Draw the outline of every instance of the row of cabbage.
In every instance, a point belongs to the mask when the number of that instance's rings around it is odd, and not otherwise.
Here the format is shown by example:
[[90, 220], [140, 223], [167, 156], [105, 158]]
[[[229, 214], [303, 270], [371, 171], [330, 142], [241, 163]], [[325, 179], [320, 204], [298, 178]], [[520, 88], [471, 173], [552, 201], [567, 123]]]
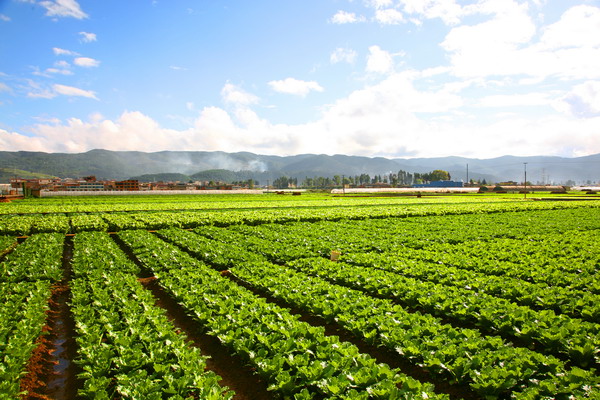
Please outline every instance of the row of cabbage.
[[106, 233], [91, 232], [77, 235], [74, 241], [74, 251], [72, 265], [74, 278], [71, 282], [72, 297], [71, 306], [77, 333], [78, 354], [75, 361], [83, 371], [80, 375], [84, 385], [77, 395], [82, 398], [105, 399], [121, 398], [130, 399], [197, 398], [214, 400], [233, 398], [233, 392], [219, 385], [220, 377], [210, 371], [206, 371], [206, 359], [197, 348], [188, 345], [183, 334], [177, 333], [162, 309], [155, 306], [155, 298], [137, 280], [138, 267], [124, 254]]
[[[311, 275], [317, 275], [329, 278], [325, 280], [294, 271], [289, 268], [258, 260], [258, 256], [243, 255], [242, 246], [234, 247], [229, 244], [208, 241], [193, 233], [174, 229], [159, 232], [162, 237], [177, 244], [208, 262], [220, 267], [235, 265], [231, 270], [237, 277], [270, 293], [297, 307], [339, 324], [368, 342], [386, 347], [441, 378], [457, 383], [468, 384], [475, 393], [492, 398], [509, 394], [514, 398], [533, 399], [543, 395], [576, 394], [586, 396], [597, 389], [598, 381], [593, 372], [568, 367], [559, 359], [523, 348], [516, 347], [496, 336], [484, 336], [474, 329], [459, 329], [445, 324], [431, 315], [409, 312], [389, 300], [377, 298], [378, 293], [365, 294], [359, 291], [330, 283], [328, 279], [344, 276], [349, 280], [354, 279], [354, 272], [330, 261], [318, 262], [310, 268], [311, 261], [299, 260], [292, 263], [293, 267], [309, 271]], [[383, 274], [372, 276], [371, 283], [381, 282], [382, 289], [386, 287]], [[228, 261], [221, 256], [228, 246], [231, 255]]]
[[407, 204], [401, 203], [381, 205], [350, 205], [341, 207], [332, 201], [329, 206], [278, 208], [258, 208], [243, 210], [223, 208], [219, 210], [143, 212], [119, 213], [95, 213], [36, 215], [5, 215], [0, 218], [0, 235], [26, 235], [34, 233], [47, 232], [75, 233], [86, 231], [117, 231], [131, 229], [161, 229], [174, 226], [185, 228], [204, 226], [258, 225], [268, 223], [282, 223], [303, 221], [308, 222], [326, 221], [380, 219], [391, 217], [411, 217], [415, 216], [475, 214], [504, 212], [582, 208], [598, 208], [598, 204], [589, 201], [557, 202], [546, 201], [542, 202], [526, 202], [513, 200], [502, 202], [483, 201], [458, 203], [431, 203]]
[[160, 283], [200, 323], [206, 327], [208, 334], [216, 336], [226, 346], [253, 366], [261, 377], [269, 384], [269, 388], [284, 398], [304, 399], [319, 398], [342, 399], [431, 399], [448, 397], [434, 392], [433, 387], [406, 376], [384, 364], [378, 364], [372, 357], [359, 352], [358, 348], [333, 336], [325, 336], [323, 327], [316, 327], [300, 321], [298, 316], [255, 295], [224, 277], [217, 271], [202, 263], [181, 250], [144, 231], [126, 231], [118, 234], [145, 265], [152, 270]]
[[[329, 256], [332, 249], [340, 250], [346, 262], [396, 271], [415, 278], [485, 293], [539, 310], [545, 309], [590, 321], [597, 321], [600, 316], [599, 283], [596, 278], [600, 257], [597, 244], [600, 239], [598, 211], [591, 209], [496, 214], [482, 218], [475, 215], [417, 218], [399, 220], [330, 222], [307, 224], [300, 223], [284, 225], [270, 224], [255, 227], [235, 226], [226, 230], [209, 227], [198, 229], [202, 234], [222, 241], [243, 243], [254, 252], [263, 254], [273, 261], [280, 262], [314, 256]], [[457, 220], [466, 228], [477, 229], [472, 235], [455, 229]], [[585, 226], [574, 227], [570, 221], [585, 221]], [[547, 234], [549, 223], [555, 227]]]
[[[364, 229], [356, 229], [361, 223], [352, 222], [344, 224], [295, 224], [286, 226], [268, 225], [257, 227], [232, 227], [228, 230], [211, 227], [198, 228], [201, 234], [225, 242], [242, 243], [255, 254], [261, 254], [274, 262], [284, 262], [298, 258], [317, 256], [329, 256], [332, 249], [342, 250], [341, 260], [354, 264], [384, 269], [422, 280], [469, 290], [494, 296], [537, 310], [548, 310], [593, 322], [600, 318], [600, 305], [596, 275], [600, 254], [597, 250], [600, 230], [568, 231], [560, 235], [556, 233], [528, 235], [526, 239], [497, 239], [468, 241], [455, 244], [439, 243], [433, 234], [427, 235], [428, 241], [419, 243], [419, 250], [404, 246], [396, 251], [390, 251], [398, 242], [408, 239], [395, 232], [373, 236], [376, 231], [369, 222], [362, 223]], [[408, 229], [414, 238], [432, 218], [421, 219], [420, 229], [404, 220], [396, 225], [409, 225]], [[496, 251], [485, 251], [485, 247], [502, 249], [501, 260], [497, 260]], [[489, 223], [487, 228], [489, 232], [499, 233], [497, 225]], [[480, 249], [475, 256], [468, 256], [475, 249]], [[552, 218], [550, 214], [542, 214], [541, 218]], [[443, 222], [438, 218], [434, 225], [438, 226]], [[524, 251], [530, 258], [521, 257]], [[553, 217], [564, 218], [562, 213]]]
[[[420, 217], [330, 221], [322, 221], [310, 223], [276, 224], [266, 224], [254, 227], [242, 226], [231, 226], [231, 230], [291, 245], [301, 242], [317, 251], [328, 249], [337, 249], [343, 252], [406, 252], [438, 246], [441, 253], [452, 253], [453, 245], [465, 243], [461, 250], [470, 251], [471, 245], [481, 244], [475, 257], [496, 258], [497, 254], [505, 261], [517, 260], [560, 264], [561, 260], [555, 257], [584, 259], [589, 258], [588, 263], [593, 264], [598, 254], [588, 246], [580, 251], [577, 247], [583, 241], [576, 236], [586, 236], [588, 232], [600, 230], [600, 209], [592, 208], [542, 210], [519, 212], [507, 212], [482, 215], [478, 213], [442, 216], [430, 215], [425, 218]], [[571, 231], [571, 236], [563, 238], [563, 233]], [[559, 252], [561, 248], [569, 249], [570, 253]], [[579, 242], [575, 247], [569, 244], [574, 240]], [[564, 238], [566, 246], [556, 246], [557, 242], [562, 244]], [[489, 243], [489, 251], [485, 251]]]
[[59, 234], [38, 234], [30, 237], [17, 247], [14, 238], [6, 237], [1, 240], [3, 256], [0, 261], [0, 393], [7, 398], [17, 398], [20, 392], [20, 380], [26, 373], [26, 365], [46, 323], [46, 314], [52, 290], [52, 283], [62, 278], [62, 253], [64, 236]]
[[[600, 230], [590, 230], [582, 232], [569, 232], [561, 234], [554, 234], [530, 236], [529, 240], [515, 239], [498, 239], [457, 244], [431, 243], [420, 249], [402, 249], [402, 260], [395, 251], [386, 251], [376, 255], [367, 254], [367, 260], [363, 260], [360, 252], [348, 252], [347, 259], [355, 263], [370, 265], [387, 265], [402, 270], [411, 263], [428, 264], [433, 269], [432, 264], [449, 268], [449, 272], [467, 276], [471, 274], [475, 276], [487, 275], [486, 286], [495, 280], [506, 279], [545, 286], [561, 287], [565, 290], [584, 291], [593, 294], [600, 294], [600, 284], [596, 277], [599, 268], [600, 254], [597, 250], [600, 239]], [[542, 296], [552, 302], [551, 296]], [[440, 267], [440, 273], [444, 274], [445, 269]], [[533, 290], [535, 285], [527, 288]], [[513, 287], [504, 289], [510, 291]]]
[[289, 265], [305, 273], [321, 277], [330, 281], [361, 290], [372, 295], [391, 299], [404, 306], [418, 309], [433, 315], [453, 321], [457, 324], [473, 326], [488, 334], [497, 334], [509, 340], [517, 340], [524, 345], [543, 353], [556, 355], [576, 365], [586, 368], [597, 365], [600, 360], [600, 324], [570, 317], [563, 314], [556, 315], [552, 310], [534, 310], [528, 307], [515, 304], [501, 298], [455, 286], [426, 282], [399, 274], [341, 263], [337, 264], [322, 258], [294, 260]]
[[[470, 259], [461, 251], [464, 246], [444, 246], [447, 251], [453, 251], [442, 256], [433, 249], [403, 252], [401, 257], [396, 253], [349, 253], [341, 255], [340, 260], [354, 265], [370, 267], [400, 273], [404, 276], [443, 285], [456, 287], [508, 300], [517, 304], [540, 310], [548, 309], [560, 314], [591, 321], [600, 321], [600, 285], [596, 276], [597, 272], [583, 272], [582, 269], [569, 272], [546, 265], [535, 266], [530, 264], [514, 262], [500, 262], [488, 259]], [[563, 266], [578, 268], [576, 260], [564, 260]]]
[[[395, 205], [400, 204], [407, 205], [426, 202], [437, 203], [476, 202], [481, 200], [480, 196], [464, 196], [456, 195], [445, 197], [420, 198], [414, 197], [334, 197], [322, 194], [309, 194], [303, 193], [302, 197], [278, 196], [236, 195], [226, 195], [196, 196], [184, 195], [154, 196], [150, 195], [138, 196], [103, 197], [99, 196], [65, 197], [53, 197], [38, 199], [30, 199], [4, 204], [0, 209], [0, 214], [78, 213], [97, 213], [143, 211], [200, 210], [224, 209], [281, 208], [336, 206], [368, 205]], [[508, 200], [506, 196], [485, 197], [488, 202]]]
[[[341, 259], [357, 265], [331, 265], [324, 259], [313, 259], [305, 266], [319, 265], [311, 268], [312, 272], [343, 281], [347, 285], [363, 288], [374, 294], [393, 298], [402, 304], [453, 320], [458, 324], [468, 324], [489, 333], [500, 334], [507, 338], [558, 356], [576, 365], [588, 368], [600, 362], [600, 326], [597, 322], [600, 314], [600, 296], [596, 293], [598, 260], [597, 241], [600, 231], [590, 230], [583, 234], [570, 231], [563, 235], [537, 236], [539, 252], [556, 251], [544, 257], [548, 259], [558, 258], [561, 252], [568, 255], [559, 266], [567, 265], [574, 270], [570, 274], [562, 268], [554, 269], [546, 263], [528, 265], [518, 261], [512, 265], [527, 279], [533, 279], [537, 276], [562, 276], [564, 280], [571, 278], [568, 286], [531, 282], [509, 276], [485, 275], [484, 265], [488, 265], [487, 274], [494, 264], [489, 260], [482, 262], [482, 270], [479, 274], [439, 263], [411, 259], [411, 251], [425, 251], [408, 249], [400, 253], [358, 253], [343, 254]], [[328, 255], [327, 235], [311, 241], [306, 239], [315, 231], [306, 231], [305, 236], [294, 235], [292, 226], [284, 233], [280, 227], [270, 226], [257, 227], [235, 227], [227, 230], [211, 227], [196, 229], [201, 234], [228, 244], [235, 243], [239, 246], [232, 252], [239, 253], [261, 254], [265, 259], [280, 263], [317, 255]], [[593, 257], [587, 274], [583, 263], [578, 263], [566, 249], [568, 245]], [[218, 246], [209, 243], [201, 243], [203, 251], [212, 254]], [[471, 246], [469, 242], [447, 253], [465, 259], [459, 248]], [[548, 248], [541, 245], [545, 238], [552, 244]], [[340, 268], [341, 277], [336, 276], [336, 268]], [[343, 235], [338, 240], [352, 239]], [[561, 242], [564, 247], [559, 247], [554, 242]]]

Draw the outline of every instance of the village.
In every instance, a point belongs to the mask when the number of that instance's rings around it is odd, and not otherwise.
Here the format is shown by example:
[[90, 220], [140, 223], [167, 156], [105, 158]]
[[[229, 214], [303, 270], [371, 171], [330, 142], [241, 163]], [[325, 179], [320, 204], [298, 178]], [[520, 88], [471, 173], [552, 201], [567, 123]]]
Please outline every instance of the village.
[[[310, 189], [301, 185], [289, 184], [284, 187], [276, 183], [259, 186], [258, 182], [250, 181], [229, 183], [217, 181], [191, 181], [187, 182], [175, 181], [143, 182], [135, 179], [119, 180], [99, 180], [94, 176], [86, 176], [79, 179], [65, 178], [36, 178], [32, 179], [18, 178], [11, 179], [9, 184], [0, 184], [0, 195], [7, 197], [52, 197], [57, 196], [147, 194], [168, 194], [253, 193], [258, 194], [271, 191], [282, 194], [286, 191], [298, 192]], [[356, 185], [351, 184], [337, 185], [318, 189], [330, 191], [335, 194], [340, 193], [383, 192], [415, 192], [415, 190], [426, 192], [481, 192], [510, 193], [541, 192], [566, 193], [570, 188], [566, 186], [554, 185], [535, 185], [528, 182], [524, 184], [512, 181], [502, 182], [491, 185], [467, 183], [461, 181], [441, 180], [399, 187], [382, 182]]]

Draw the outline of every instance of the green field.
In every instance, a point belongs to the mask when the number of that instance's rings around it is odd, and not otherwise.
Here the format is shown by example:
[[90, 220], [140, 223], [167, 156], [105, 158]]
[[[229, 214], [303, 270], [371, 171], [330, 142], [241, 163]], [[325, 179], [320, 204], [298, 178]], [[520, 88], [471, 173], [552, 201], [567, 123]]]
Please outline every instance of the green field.
[[[207, 399], [600, 399], [600, 212], [600, 201], [583, 195], [547, 195], [524, 199], [522, 195], [367, 196], [347, 197], [324, 194], [270, 195], [92, 197], [29, 199], [0, 205], [0, 398], [17, 398], [24, 389], [52, 398]], [[56, 396], [56, 375], [39, 373], [39, 385], [29, 385], [41, 331], [53, 333], [59, 323], [74, 326], [65, 335], [70, 348], [59, 361], [72, 366], [58, 371], [71, 390]], [[68, 301], [57, 301], [57, 292], [68, 293]], [[56, 361], [50, 350], [46, 362]]]

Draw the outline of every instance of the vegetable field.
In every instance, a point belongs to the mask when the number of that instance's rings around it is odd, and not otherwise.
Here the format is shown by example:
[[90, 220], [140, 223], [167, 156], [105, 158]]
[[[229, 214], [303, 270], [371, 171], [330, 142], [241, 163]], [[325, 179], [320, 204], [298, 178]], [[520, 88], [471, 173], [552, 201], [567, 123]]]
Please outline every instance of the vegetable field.
[[178, 197], [39, 199], [0, 205], [0, 398], [99, 399], [600, 399], [600, 201], [548, 198], [538, 201], [511, 196], [375, 197], [303, 196], [207, 196], [201, 200]]

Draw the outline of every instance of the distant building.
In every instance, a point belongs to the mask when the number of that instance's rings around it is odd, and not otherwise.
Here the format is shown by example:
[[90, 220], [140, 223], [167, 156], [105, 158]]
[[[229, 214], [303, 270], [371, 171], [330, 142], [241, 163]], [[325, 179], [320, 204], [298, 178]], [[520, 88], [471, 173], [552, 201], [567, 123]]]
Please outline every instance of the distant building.
[[79, 182], [79, 184], [76, 189], [76, 190], [81, 191], [100, 191], [105, 190], [105, 187], [103, 182], [90, 181], [85, 181], [83, 182]]
[[9, 184], [0, 184], [0, 194], [5, 195], [12, 193], [11, 192], [11, 185]]
[[137, 180], [126, 180], [122, 181], [116, 181], [115, 184], [115, 189], [118, 191], [139, 191], [139, 181]]

